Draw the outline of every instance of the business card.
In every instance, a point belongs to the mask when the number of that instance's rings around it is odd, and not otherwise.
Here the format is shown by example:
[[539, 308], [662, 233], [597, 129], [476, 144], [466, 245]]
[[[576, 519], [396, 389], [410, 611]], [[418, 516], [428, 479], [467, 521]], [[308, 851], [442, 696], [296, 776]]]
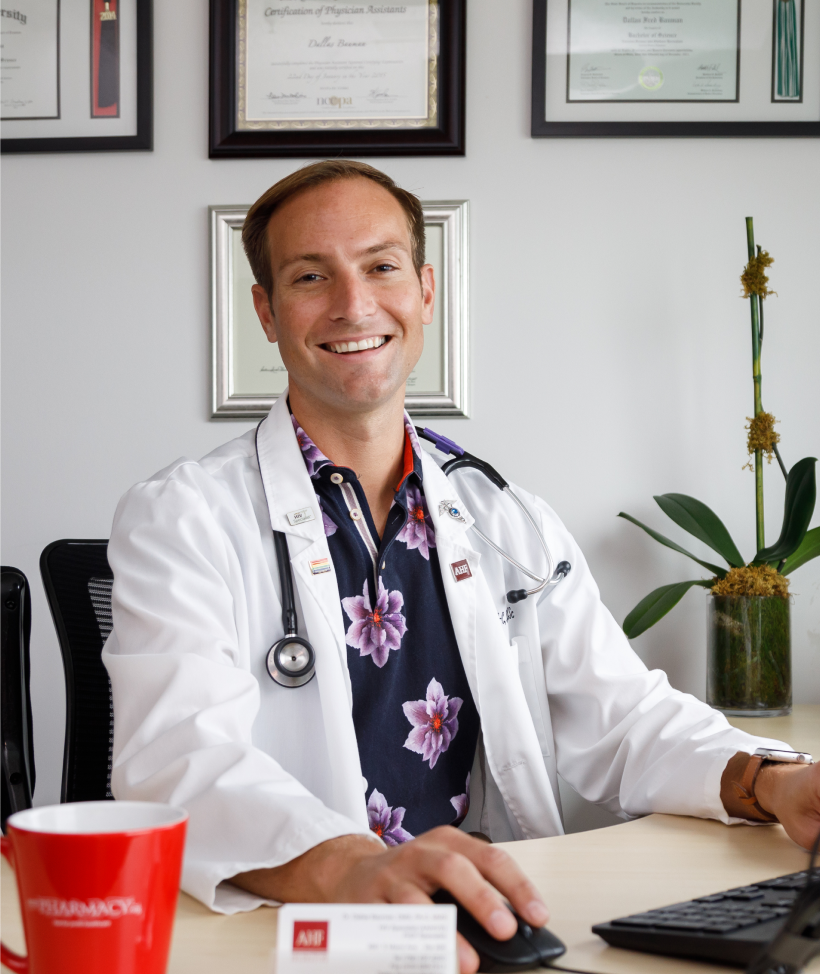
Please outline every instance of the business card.
[[276, 974], [454, 974], [457, 970], [456, 937], [456, 908], [451, 905], [332, 904], [286, 904], [278, 910]]

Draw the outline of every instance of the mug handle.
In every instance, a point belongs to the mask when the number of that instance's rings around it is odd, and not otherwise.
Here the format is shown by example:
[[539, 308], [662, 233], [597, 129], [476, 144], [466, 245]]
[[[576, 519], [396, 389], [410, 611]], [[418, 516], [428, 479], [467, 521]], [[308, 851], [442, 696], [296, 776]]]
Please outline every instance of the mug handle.
[[[28, 974], [29, 970], [29, 965], [28, 958], [12, 951], [0, 942], [0, 962], [15, 974]], [[14, 869], [14, 864], [13, 847], [10, 839], [5, 836], [0, 836], [0, 853], [8, 862], [12, 869]]]

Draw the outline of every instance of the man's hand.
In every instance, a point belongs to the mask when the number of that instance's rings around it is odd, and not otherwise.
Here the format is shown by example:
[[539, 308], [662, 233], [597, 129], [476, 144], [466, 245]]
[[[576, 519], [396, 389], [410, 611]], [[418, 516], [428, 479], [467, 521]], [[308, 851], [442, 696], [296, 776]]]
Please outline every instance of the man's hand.
[[790, 837], [803, 848], [810, 849], [820, 833], [820, 764], [800, 765], [773, 763], [763, 765], [758, 774], [755, 786], [755, 792], [758, 802], [763, 809], [777, 817]]
[[[448, 890], [497, 939], [510, 939], [517, 929], [516, 922], [502, 900], [503, 895], [527, 922], [537, 927], [546, 923], [549, 916], [540, 894], [505, 851], [449, 826], [443, 826], [432, 830], [406, 843], [386, 850], [365, 836], [351, 835], [324, 842], [284, 866], [244, 873], [233, 878], [233, 883], [257, 895], [286, 902], [338, 902], [428, 904], [433, 893], [440, 888]], [[478, 969], [478, 954], [458, 935], [460, 974], [471, 974]]]

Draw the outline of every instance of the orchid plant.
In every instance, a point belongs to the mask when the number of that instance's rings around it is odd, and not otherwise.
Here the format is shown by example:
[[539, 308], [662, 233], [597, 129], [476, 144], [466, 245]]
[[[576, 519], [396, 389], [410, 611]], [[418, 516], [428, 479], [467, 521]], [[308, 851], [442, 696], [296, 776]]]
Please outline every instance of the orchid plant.
[[[728, 568], [700, 559], [680, 545], [624, 512], [618, 515], [637, 525], [658, 542], [690, 558], [708, 571], [712, 577], [677, 582], [657, 588], [637, 604], [624, 620], [623, 629], [630, 640], [642, 634], [671, 610], [694, 585], [710, 589], [714, 595], [742, 597], [766, 596], [788, 599], [789, 574], [820, 554], [820, 527], [809, 530], [816, 499], [816, 458], [806, 457], [787, 470], [777, 445], [781, 438], [774, 430], [775, 416], [764, 411], [762, 403], [761, 352], [763, 337], [763, 302], [774, 292], [769, 290], [766, 269], [774, 262], [768, 253], [754, 243], [753, 219], [746, 219], [748, 262], [741, 277], [743, 296], [750, 301], [754, 400], [754, 416], [749, 419], [747, 446], [753, 461], [748, 464], [755, 477], [756, 527], [756, 554], [750, 563], [746, 563], [722, 521], [707, 505], [688, 495], [673, 492], [653, 497], [665, 514], [680, 527], [710, 547], [727, 563]], [[770, 462], [775, 456], [786, 482], [783, 522], [779, 539], [772, 545], [766, 547], [764, 525], [763, 456]]]

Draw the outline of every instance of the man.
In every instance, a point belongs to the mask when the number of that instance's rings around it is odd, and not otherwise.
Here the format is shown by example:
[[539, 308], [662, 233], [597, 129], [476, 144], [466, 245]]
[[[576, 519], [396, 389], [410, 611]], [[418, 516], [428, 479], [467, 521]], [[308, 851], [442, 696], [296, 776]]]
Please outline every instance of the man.
[[[546, 503], [519, 491], [558, 560], [570, 561], [572, 572], [554, 591], [508, 606], [506, 593], [526, 580], [470, 530], [473, 523], [521, 563], [543, 573], [547, 564], [534, 530], [510, 500], [472, 471], [448, 479], [419, 444], [403, 410], [405, 382], [423, 350], [423, 326], [432, 320], [436, 283], [424, 257], [423, 220], [419, 201], [372, 167], [350, 162], [325, 162], [306, 167], [272, 187], [249, 211], [242, 237], [255, 276], [254, 305], [269, 341], [279, 343], [290, 386], [259, 427], [197, 462], [180, 460], [130, 491], [119, 506], [108, 552], [114, 573], [114, 631], [104, 653], [114, 692], [115, 732], [113, 787], [116, 797], [173, 802], [191, 812], [183, 887], [214, 909], [232, 913], [268, 901], [427, 902], [434, 890], [445, 886], [499, 939], [515, 930], [502, 895], [534, 926], [549, 918], [538, 893], [503, 851], [467, 833], [480, 833], [494, 841], [561, 834], [558, 771], [583, 795], [626, 817], [656, 811], [713, 817], [726, 822], [779, 818], [795, 841], [808, 846], [820, 826], [820, 768], [764, 764], [754, 783], [741, 781], [755, 747], [787, 745], [745, 735], [703, 704], [670, 688], [663, 673], [647, 671], [602, 603], [580, 551]], [[316, 678], [296, 689], [278, 685], [266, 669], [268, 650], [283, 636], [282, 597], [272, 531], [284, 533], [300, 609], [299, 632], [314, 648]], [[463, 941], [459, 946], [462, 971], [476, 970], [477, 955]]]

